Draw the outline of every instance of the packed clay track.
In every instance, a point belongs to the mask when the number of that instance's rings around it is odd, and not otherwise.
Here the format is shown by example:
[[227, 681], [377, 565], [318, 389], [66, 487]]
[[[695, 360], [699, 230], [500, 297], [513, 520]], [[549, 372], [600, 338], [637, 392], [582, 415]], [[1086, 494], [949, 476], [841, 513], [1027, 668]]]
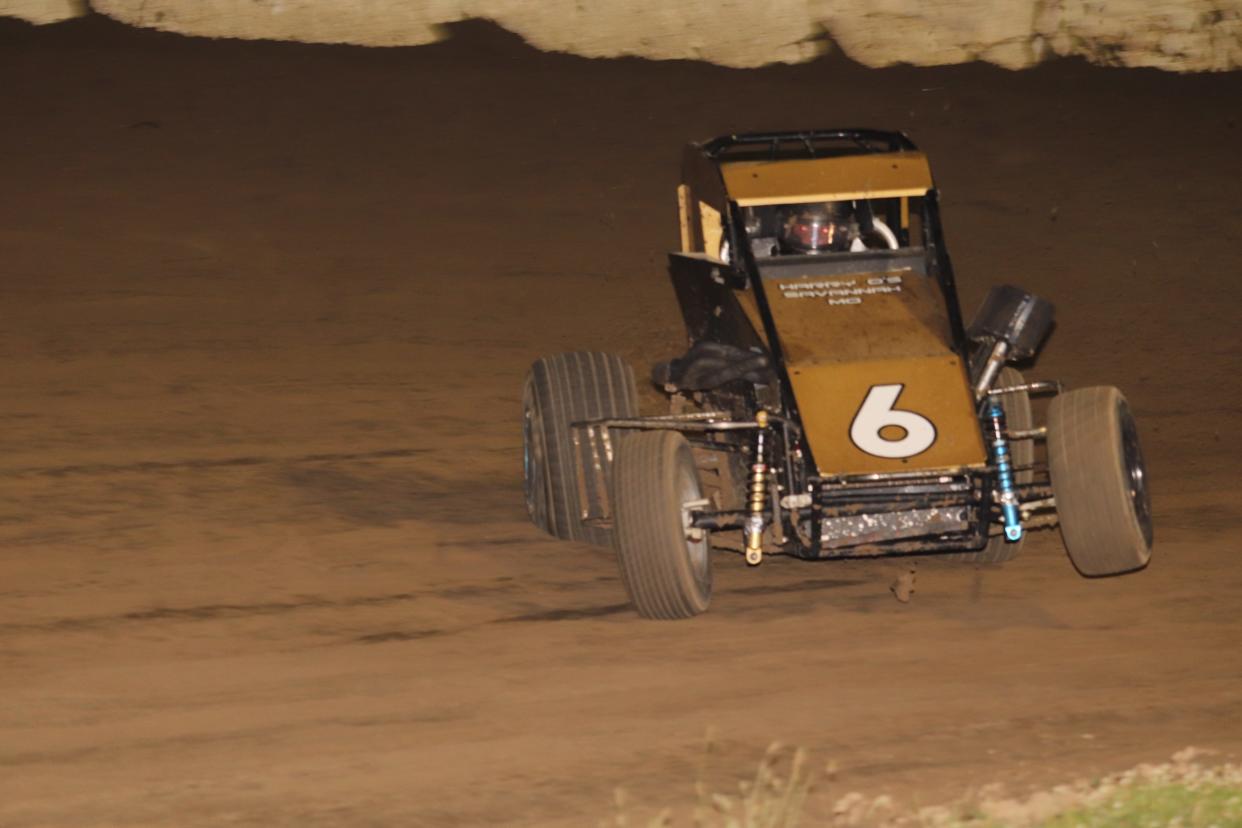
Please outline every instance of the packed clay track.
[[[641, 808], [691, 803], [696, 772], [727, 790], [776, 739], [840, 767], [811, 803], [812, 815], [850, 789], [934, 804], [991, 781], [1021, 789], [1164, 758], [1189, 744], [1235, 756], [1242, 747], [1242, 563], [1238, 562], [1242, 201], [1241, 75], [1185, 76], [1059, 62], [1019, 74], [985, 66], [866, 70], [835, 54], [810, 65], [739, 71], [683, 62], [597, 61], [540, 53], [487, 24], [462, 24], [437, 46], [386, 50], [186, 39], [90, 19], [45, 29], [0, 20], [0, 290], [0, 425], [0, 824], [7, 826], [153, 825], [586, 825], [607, 815], [619, 784]], [[1019, 559], [998, 569], [904, 559], [811, 563], [775, 558], [750, 571], [736, 554], [719, 552], [712, 610], [690, 622], [645, 622], [630, 612], [610, 551], [551, 540], [527, 522], [521, 490], [520, 390], [527, 367], [541, 354], [584, 349], [618, 352], [640, 372], [685, 342], [664, 259], [677, 242], [675, 189], [681, 145], [731, 130], [833, 125], [905, 129], [930, 154], [966, 314], [993, 283], [1015, 283], [1058, 303], [1058, 329], [1028, 376], [1123, 388], [1139, 421], [1152, 482], [1157, 548], [1147, 571], [1105, 580], [1079, 578], [1052, 532], [1038, 533]], [[897, 603], [888, 585], [915, 567], [913, 600]], [[703, 733], [711, 727], [720, 743], [701, 772]], [[659, 395], [645, 388], [644, 411], [659, 411]]]

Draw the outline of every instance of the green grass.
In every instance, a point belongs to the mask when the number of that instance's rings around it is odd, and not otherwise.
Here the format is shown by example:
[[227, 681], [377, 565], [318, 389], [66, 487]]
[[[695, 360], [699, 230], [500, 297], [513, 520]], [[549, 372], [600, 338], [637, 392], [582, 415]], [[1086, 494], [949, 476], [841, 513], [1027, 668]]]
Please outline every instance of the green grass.
[[1195, 759], [1203, 753], [1190, 748], [1175, 754], [1171, 763], [1138, 766], [1132, 770], [1093, 780], [1081, 780], [1017, 800], [973, 796], [950, 805], [908, 810], [888, 796], [871, 798], [855, 792], [842, 795], [830, 789], [824, 792], [835, 816], [826, 822], [806, 820], [805, 807], [818, 782], [830, 782], [835, 775], [832, 767], [819, 774], [812, 770], [805, 751], [771, 744], [751, 778], [738, 782], [736, 794], [713, 792], [705, 782], [706, 756], [714, 751], [710, 735], [695, 784], [695, 805], [687, 821], [675, 817], [672, 809], [663, 809], [652, 819], [634, 820], [626, 794], [618, 789], [614, 817], [599, 824], [613, 828], [769, 828], [837, 828], [844, 825], [859, 828], [1242, 828], [1242, 767], [1232, 764], [1202, 767]]
[[1042, 828], [1242, 828], [1242, 788], [1228, 785], [1151, 784], [1120, 790], [1114, 797], [1094, 806], [1071, 810], [1041, 823]]

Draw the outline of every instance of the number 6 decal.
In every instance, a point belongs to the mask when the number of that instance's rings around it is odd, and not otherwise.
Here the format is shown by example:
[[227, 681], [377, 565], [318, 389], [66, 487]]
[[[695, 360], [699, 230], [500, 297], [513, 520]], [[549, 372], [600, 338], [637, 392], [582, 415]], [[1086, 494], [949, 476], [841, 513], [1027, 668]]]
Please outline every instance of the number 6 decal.
[[[893, 408], [904, 387], [901, 383], [871, 386], [850, 427], [850, 438], [859, 449], [873, 456], [896, 459], [912, 457], [925, 451], [935, 442], [937, 434], [935, 427], [929, 419], [915, 412]], [[894, 427], [905, 433], [894, 439], [890, 439], [881, 433], [886, 427]]]

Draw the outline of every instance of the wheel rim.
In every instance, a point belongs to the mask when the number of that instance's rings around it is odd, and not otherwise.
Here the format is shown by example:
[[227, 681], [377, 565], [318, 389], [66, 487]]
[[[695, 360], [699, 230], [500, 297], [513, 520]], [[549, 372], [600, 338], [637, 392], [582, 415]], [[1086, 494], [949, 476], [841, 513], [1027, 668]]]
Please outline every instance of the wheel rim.
[[691, 538], [689, 532], [691, 528], [689, 524], [691, 511], [686, 505], [702, 499], [701, 490], [692, 465], [682, 464], [679, 470], [677, 492], [683, 518], [687, 557], [696, 580], [702, 582], [708, 579], [710, 543], [708, 533], [704, 531], [702, 539], [697, 541]]
[[1127, 405], [1123, 402], [1120, 406], [1118, 414], [1121, 422], [1122, 442], [1126, 479], [1133, 508], [1146, 544], [1150, 547], [1153, 537], [1153, 530], [1145, 464], [1141, 450], [1136, 425]]

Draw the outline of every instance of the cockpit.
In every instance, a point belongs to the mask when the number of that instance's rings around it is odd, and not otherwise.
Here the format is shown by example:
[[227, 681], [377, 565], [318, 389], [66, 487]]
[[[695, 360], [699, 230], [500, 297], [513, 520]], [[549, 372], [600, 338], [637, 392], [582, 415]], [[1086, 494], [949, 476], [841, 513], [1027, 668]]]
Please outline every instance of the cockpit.
[[[902, 196], [892, 198], [858, 199], [750, 206], [742, 207], [742, 214], [746, 239], [756, 260], [782, 256], [848, 256], [877, 251], [916, 250], [924, 247], [922, 197]], [[721, 258], [727, 261], [731, 258], [727, 239], [722, 244]]]

